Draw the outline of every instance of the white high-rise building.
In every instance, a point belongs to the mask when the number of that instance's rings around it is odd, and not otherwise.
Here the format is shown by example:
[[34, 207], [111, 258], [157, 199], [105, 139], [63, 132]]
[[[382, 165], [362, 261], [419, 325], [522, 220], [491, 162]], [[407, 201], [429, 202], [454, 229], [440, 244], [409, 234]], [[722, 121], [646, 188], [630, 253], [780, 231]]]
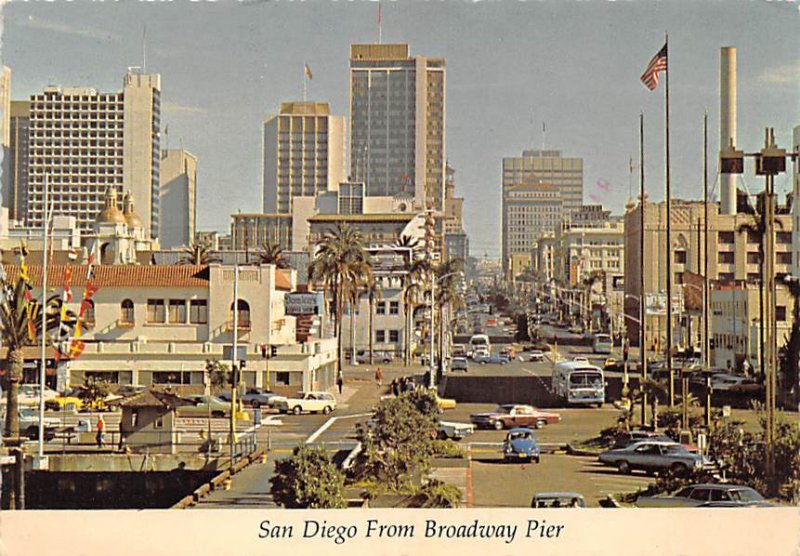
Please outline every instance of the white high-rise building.
[[314, 197], [324, 192], [337, 190], [339, 182], [344, 181], [345, 163], [345, 117], [331, 115], [328, 103], [320, 102], [292, 102], [282, 104], [278, 115], [268, 117], [263, 123], [263, 209], [265, 213], [289, 214], [292, 210], [292, 200], [297, 197]]
[[196, 172], [197, 158], [187, 151], [180, 149], [163, 150], [160, 166], [160, 176], [161, 180], [160, 189], [160, 230], [159, 239], [161, 247], [170, 248], [190, 244], [194, 238], [196, 226]]
[[445, 59], [410, 56], [408, 44], [351, 44], [350, 59], [350, 173], [353, 180], [366, 183], [366, 196], [394, 196], [400, 193], [412, 194], [417, 207], [433, 208], [440, 211], [444, 209], [445, 183]]
[[30, 97], [30, 120], [27, 205], [26, 221], [29, 226], [42, 226], [44, 182], [47, 175], [50, 202], [55, 214], [75, 216], [82, 231], [90, 231], [95, 216], [102, 208], [107, 187], [112, 186], [119, 192], [130, 191], [135, 205], [139, 208], [146, 234], [156, 238], [159, 232], [160, 100], [160, 75], [143, 73], [131, 67], [124, 77], [122, 92], [102, 93], [90, 88], [50, 87]]

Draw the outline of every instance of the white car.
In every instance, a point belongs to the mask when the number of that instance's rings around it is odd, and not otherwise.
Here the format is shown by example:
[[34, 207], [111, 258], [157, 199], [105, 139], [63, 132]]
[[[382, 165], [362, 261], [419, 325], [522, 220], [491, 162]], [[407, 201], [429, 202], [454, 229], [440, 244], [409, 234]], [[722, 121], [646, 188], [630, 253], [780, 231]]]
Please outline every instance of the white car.
[[294, 397], [289, 397], [284, 400], [278, 401], [274, 406], [282, 413], [287, 413], [291, 412], [296, 415], [306, 412], [311, 413], [320, 413], [327, 414], [336, 409], [336, 399], [331, 393], [325, 392], [315, 392], [300, 392]]
[[[37, 384], [23, 384], [19, 385], [18, 403], [21, 406], [27, 406], [38, 405], [39, 399], [40, 386]], [[43, 392], [44, 401], [52, 400], [58, 397], [58, 393], [45, 385]]]
[[530, 354], [529, 361], [532, 362], [543, 361], [545, 357], [543, 351], [539, 350], [533, 350]]
[[439, 421], [439, 435], [440, 439], [448, 439], [459, 440], [475, 432], [475, 426], [472, 424], [453, 422], [443, 421]]
[[488, 349], [484, 348], [475, 348], [473, 352], [472, 356], [474, 360], [477, 359], [490, 356], [490, 353]]
[[579, 363], [587, 363], [588, 365], [589, 361], [588, 358], [583, 356], [577, 356], [575, 357], [574, 357], [573, 361]]

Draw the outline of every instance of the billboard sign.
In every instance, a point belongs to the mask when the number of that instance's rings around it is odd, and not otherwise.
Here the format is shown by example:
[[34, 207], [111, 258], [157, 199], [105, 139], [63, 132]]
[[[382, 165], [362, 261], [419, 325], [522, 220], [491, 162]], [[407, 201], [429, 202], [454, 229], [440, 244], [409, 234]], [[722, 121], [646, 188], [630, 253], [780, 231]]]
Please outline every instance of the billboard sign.
[[318, 292], [293, 292], [285, 294], [285, 315], [292, 316], [319, 315], [323, 304], [322, 297], [322, 293]]

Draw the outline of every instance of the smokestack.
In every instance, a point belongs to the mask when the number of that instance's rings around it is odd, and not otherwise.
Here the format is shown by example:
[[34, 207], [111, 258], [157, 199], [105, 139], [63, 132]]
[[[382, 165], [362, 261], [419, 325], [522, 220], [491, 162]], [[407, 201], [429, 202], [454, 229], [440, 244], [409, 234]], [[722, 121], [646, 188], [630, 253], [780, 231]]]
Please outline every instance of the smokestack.
[[[737, 95], [736, 72], [736, 47], [722, 47], [720, 61], [720, 149], [727, 147], [732, 143], [736, 146], [737, 126]], [[736, 174], [722, 174], [720, 178], [720, 214], [735, 214], [737, 202], [736, 181]]]

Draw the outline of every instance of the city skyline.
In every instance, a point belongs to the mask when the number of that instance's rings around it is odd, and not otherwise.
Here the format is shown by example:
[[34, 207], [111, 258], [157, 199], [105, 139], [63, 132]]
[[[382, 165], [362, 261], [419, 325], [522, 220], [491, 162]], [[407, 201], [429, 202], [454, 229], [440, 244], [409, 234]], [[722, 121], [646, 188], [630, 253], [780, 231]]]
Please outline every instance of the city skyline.
[[[457, 195], [465, 197], [464, 220], [474, 255], [500, 256], [502, 158], [543, 146], [584, 159], [584, 203], [595, 203], [595, 196], [616, 213], [621, 213], [630, 189], [636, 196], [639, 172], [630, 177], [629, 160], [638, 158], [638, 113], [645, 112], [647, 190], [653, 200], [663, 199], [663, 91], [648, 92], [638, 77], [670, 32], [672, 184], [674, 197], [696, 198], [702, 179], [702, 118], [706, 109], [710, 119], [709, 169], [714, 184], [719, 99], [719, 47], [736, 46], [739, 59], [739, 147], [750, 151], [762, 147], [764, 126], [775, 127], [777, 144], [789, 148], [792, 128], [800, 121], [800, 67], [791, 44], [800, 14], [793, 4], [736, 3], [667, 5], [638, 4], [382, 4], [383, 43], [409, 43], [412, 53], [447, 61], [447, 158], [457, 172]], [[348, 56], [350, 44], [377, 42], [377, 3], [345, 4], [322, 2], [288, 5], [226, 2], [210, 5], [11, 4], [5, 6], [3, 63], [12, 68], [12, 99], [21, 101], [49, 84], [114, 90], [126, 67], [146, 64], [146, 72], [162, 74], [162, 148], [186, 148], [198, 157], [198, 229], [228, 230], [231, 212], [252, 212], [261, 206], [261, 122], [283, 103], [302, 99], [305, 63], [314, 73], [308, 84], [308, 100], [331, 103], [331, 112], [348, 116]], [[788, 173], [775, 182], [781, 195], [792, 188]], [[744, 174], [743, 181], [754, 192], [762, 187], [753, 175]], [[762, 41], [767, 29], [775, 41]]]

